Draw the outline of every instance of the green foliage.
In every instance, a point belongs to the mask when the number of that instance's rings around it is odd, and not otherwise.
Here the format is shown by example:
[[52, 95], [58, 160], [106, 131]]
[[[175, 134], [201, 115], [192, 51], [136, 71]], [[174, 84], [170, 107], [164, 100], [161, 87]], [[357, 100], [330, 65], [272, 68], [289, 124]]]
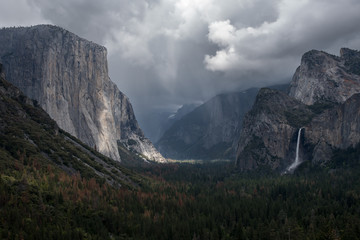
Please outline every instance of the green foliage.
[[240, 174], [232, 171], [233, 163], [154, 165], [138, 169], [151, 180], [139, 190], [113, 188], [106, 183], [100, 184], [93, 178], [84, 178], [79, 174], [69, 175], [51, 163], [40, 163], [38, 159], [26, 160], [18, 160], [1, 152], [1, 164], [7, 164], [6, 169], [1, 165], [0, 192], [0, 230], [1, 238], [50, 239], [56, 238], [61, 239], [77, 238], [84, 239], [203, 239], [287, 239], [290, 233], [291, 239], [330, 239], [335, 236], [344, 239], [360, 235], [360, 218], [357, 211], [360, 207], [360, 184], [358, 180], [359, 168], [345, 170], [339, 169], [330, 173], [323, 171], [301, 173], [291, 176], [266, 175], [254, 173], [246, 173]]
[[308, 107], [312, 112], [316, 114], [320, 114], [324, 111], [326, 110], [334, 107], [336, 103], [331, 102], [327, 101], [318, 101], [316, 102], [312, 105], [311, 105]]
[[306, 109], [292, 109], [284, 112], [285, 116], [287, 120], [290, 125], [296, 128], [299, 128], [304, 126], [310, 122], [315, 115], [314, 113], [305, 108]]
[[319, 114], [320, 114], [326, 110], [334, 107], [335, 103], [327, 101], [318, 101], [312, 105], [308, 106], [304, 108], [295, 108], [288, 110], [284, 112], [286, 118], [289, 124], [294, 127], [299, 128], [304, 126], [311, 122], [314, 117]]
[[333, 153], [333, 156], [328, 166], [334, 168], [340, 168], [338, 167], [345, 168], [360, 167], [360, 144], [358, 144], [354, 147], [350, 147], [346, 149], [335, 149]]
[[121, 164], [127, 167], [134, 167], [141, 166], [145, 164], [146, 164], [143, 159], [146, 159], [146, 157], [142, 156], [144, 158], [141, 158], [138, 154], [135, 153], [130, 151], [119, 141], [118, 142], [118, 148], [119, 154], [121, 158]]
[[136, 145], [138, 143], [136, 141], [132, 139], [128, 139], [127, 144], [130, 146]]
[[[324, 170], [298, 172], [294, 175], [279, 176], [271, 173], [235, 173], [233, 163], [194, 164], [138, 165], [131, 169], [126, 168], [100, 154], [63, 131], [59, 130], [50, 118], [40, 110], [5, 96], [0, 96], [0, 239], [290, 239], [360, 239], [360, 184], [359, 180], [360, 168], [358, 164], [359, 147], [336, 153], [333, 162], [338, 163], [348, 158], [347, 166], [330, 171]], [[129, 160], [136, 157], [123, 148], [123, 155], [129, 156]]]

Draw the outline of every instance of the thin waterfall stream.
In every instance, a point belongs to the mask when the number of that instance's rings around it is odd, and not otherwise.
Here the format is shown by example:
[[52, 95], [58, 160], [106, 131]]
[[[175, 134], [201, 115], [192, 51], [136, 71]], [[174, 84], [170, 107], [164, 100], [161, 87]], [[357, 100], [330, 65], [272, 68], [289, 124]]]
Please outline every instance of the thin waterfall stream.
[[287, 171], [290, 172], [297, 168], [297, 166], [301, 163], [299, 159], [299, 149], [301, 137], [301, 132], [303, 128], [300, 128], [298, 132], [297, 141], [296, 150], [295, 161], [288, 167]]

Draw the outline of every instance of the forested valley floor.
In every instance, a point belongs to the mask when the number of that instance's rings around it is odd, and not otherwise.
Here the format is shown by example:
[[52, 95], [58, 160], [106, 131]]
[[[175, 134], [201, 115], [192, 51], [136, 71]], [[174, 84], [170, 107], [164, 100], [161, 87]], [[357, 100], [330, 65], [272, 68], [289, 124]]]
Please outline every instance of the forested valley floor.
[[7, 239], [360, 239], [360, 183], [359, 179], [360, 169], [358, 165], [333, 169], [315, 169], [304, 167], [295, 174], [282, 176], [278, 174], [262, 172], [242, 173], [235, 171], [233, 163], [186, 164], [158, 165], [136, 169], [143, 177], [138, 188], [116, 188], [92, 178], [81, 177], [80, 174], [69, 175], [60, 170], [53, 164], [22, 157], [15, 161], [8, 162], [5, 155], [1, 155], [0, 202], [0, 239]]

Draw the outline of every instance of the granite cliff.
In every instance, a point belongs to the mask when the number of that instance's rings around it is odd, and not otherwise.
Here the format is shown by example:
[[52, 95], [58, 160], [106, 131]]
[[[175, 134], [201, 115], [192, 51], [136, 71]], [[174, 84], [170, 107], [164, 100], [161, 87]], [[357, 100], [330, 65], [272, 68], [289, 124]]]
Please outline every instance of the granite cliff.
[[[74, 175], [78, 174], [85, 179], [93, 178], [100, 182], [106, 182], [115, 187], [139, 187], [135, 180], [138, 176], [131, 174], [129, 170], [123, 167], [118, 163], [101, 154], [59, 128], [55, 121], [40, 107], [36, 101], [28, 98], [21, 91], [6, 80], [0, 62], [0, 162], [1, 176], [13, 176], [13, 179], [17, 178], [30, 179], [28, 174], [34, 170], [37, 174], [45, 170], [49, 177], [53, 172], [49, 172], [49, 168], [58, 173], [60, 172], [66, 175]], [[19, 170], [26, 172], [26, 176], [19, 174]]]
[[354, 50], [346, 49], [341, 49], [339, 57], [315, 50], [305, 53], [291, 83], [288, 95], [280, 92], [267, 89], [260, 90], [253, 108], [245, 117], [236, 156], [236, 163], [240, 169], [244, 170], [257, 168], [263, 166], [282, 171], [294, 161], [298, 130], [302, 127], [305, 129], [301, 132], [300, 153], [302, 160], [308, 160], [315, 164], [325, 164], [331, 160], [335, 151], [357, 147], [360, 141], [360, 114], [359, 110], [360, 104], [360, 53]]
[[311, 150], [311, 159], [314, 164], [325, 164], [332, 156], [334, 150], [345, 150], [349, 148], [355, 148], [360, 142], [360, 94], [355, 94], [341, 104], [336, 104], [331, 108], [316, 116], [313, 119], [306, 127], [306, 131], [304, 137], [304, 145], [309, 147], [310, 152]]
[[311, 105], [318, 101], [344, 102], [345, 101], [354, 94], [360, 92], [360, 54], [358, 51], [345, 48], [341, 48], [339, 57], [320, 51], [313, 50], [304, 54], [301, 60], [301, 64], [297, 69], [292, 80], [289, 92], [289, 96], [293, 97], [308, 105]]
[[304, 123], [298, 121], [300, 116], [305, 118], [301, 121], [309, 121], [313, 113], [306, 105], [293, 98], [289, 97], [286, 93], [276, 90], [264, 88], [259, 91], [253, 107], [245, 116], [238, 146], [237, 153], [237, 163], [240, 169], [253, 169], [262, 166], [268, 166], [273, 169], [281, 168], [291, 163], [293, 152], [289, 150], [293, 147], [290, 143], [295, 142], [297, 130]]
[[0, 60], [3, 64], [7, 79], [29, 97], [36, 100], [39, 104], [57, 123], [60, 127], [102, 153], [116, 160], [121, 160], [118, 149], [118, 144], [120, 144], [137, 152], [148, 159], [161, 162], [165, 160], [157, 151], [149, 140], [145, 138], [143, 132], [139, 127], [129, 100], [108, 77], [107, 52], [104, 47], [81, 38], [59, 27], [47, 25], [40, 25], [35, 27], [17, 28], [5, 28], [0, 30]]
[[258, 89], [252, 89], [243, 92], [222, 94], [216, 96], [195, 109], [178, 120], [166, 131], [157, 144], [159, 150], [165, 157], [176, 159], [199, 159], [203, 160], [220, 159], [231, 159], [235, 157], [236, 146], [242, 125], [242, 120], [245, 114], [251, 107], [255, 99]]

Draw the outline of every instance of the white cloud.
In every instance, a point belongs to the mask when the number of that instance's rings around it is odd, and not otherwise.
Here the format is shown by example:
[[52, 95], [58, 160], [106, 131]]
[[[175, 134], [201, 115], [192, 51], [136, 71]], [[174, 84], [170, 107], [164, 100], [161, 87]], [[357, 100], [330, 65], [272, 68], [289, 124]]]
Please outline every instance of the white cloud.
[[360, 49], [360, 0], [229, 0], [103, 0], [3, 0], [0, 12], [0, 26], [27, 25], [46, 22], [61, 26], [87, 39], [104, 45], [108, 48], [110, 76], [131, 99], [134, 105], [135, 111], [148, 111], [155, 105], [168, 105], [207, 99], [218, 93], [267, 84], [274, 84], [281, 80], [290, 79], [300, 61], [301, 55], [312, 48], [337, 53], [342, 46]]
[[229, 69], [236, 68], [236, 66], [240, 63], [239, 58], [239, 57], [236, 53], [233, 47], [229, 47], [225, 49], [217, 51], [215, 56], [211, 56], [207, 55], [205, 57], [206, 68], [209, 70], [214, 71], [225, 71]]
[[209, 25], [209, 33], [208, 37], [210, 41], [224, 47], [232, 46], [234, 43], [236, 39], [236, 31], [235, 27], [230, 24], [230, 20], [225, 20], [227, 21], [222, 21], [214, 22]]
[[[240, 72], [245, 71], [254, 71], [261, 68], [266, 71], [269, 62], [278, 58], [284, 59], [278, 62], [279, 66], [271, 66], [281, 70], [281, 64], [285, 65], [290, 56], [298, 58], [306, 51], [316, 48], [323, 49], [332, 48], [340, 42], [346, 43], [347, 38], [352, 38], [356, 32], [359, 36], [360, 30], [360, 13], [360, 2], [353, 0], [338, 1], [332, 0], [328, 1], [320, 0], [314, 1], [302, 0], [298, 1], [284, 0], [277, 5], [278, 16], [274, 21], [270, 22], [264, 20], [263, 23], [255, 27], [247, 26], [237, 28], [228, 20], [211, 23], [209, 26], [208, 40], [217, 44], [220, 49], [213, 55], [206, 55], [204, 60], [207, 69], [224, 71], [235, 70]], [[258, 59], [254, 63], [253, 59]]]

